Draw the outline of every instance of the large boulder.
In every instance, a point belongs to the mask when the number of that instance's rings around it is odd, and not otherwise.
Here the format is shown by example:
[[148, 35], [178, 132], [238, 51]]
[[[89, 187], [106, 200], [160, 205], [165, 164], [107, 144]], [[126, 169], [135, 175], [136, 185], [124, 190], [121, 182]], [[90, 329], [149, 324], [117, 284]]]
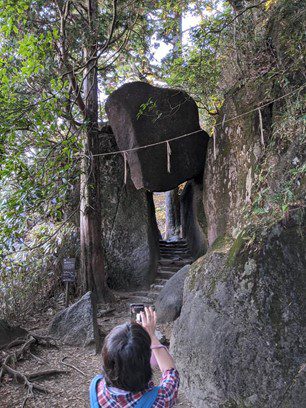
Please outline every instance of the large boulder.
[[108, 97], [105, 108], [118, 145], [120, 150], [125, 150], [147, 145], [170, 139], [186, 134], [193, 133], [170, 143], [171, 151], [171, 173], [167, 172], [167, 148], [166, 143], [128, 153], [127, 157], [133, 182], [137, 189], [145, 188], [150, 191], [167, 191], [173, 189], [183, 182], [192, 178], [203, 172], [207, 145], [209, 137], [200, 127], [198, 109], [193, 99], [185, 92], [174, 89], [159, 88], [143, 82], [133, 82], [122, 86]]
[[180, 199], [181, 222], [182, 228], [182, 236], [188, 243], [188, 247], [193, 259], [197, 259], [205, 253], [207, 249], [207, 226], [202, 197], [203, 193], [203, 184], [202, 179], [197, 178], [187, 182], [181, 194]]
[[[175, 321], [173, 336], [176, 363], [181, 372], [182, 385], [194, 405], [205, 408], [286, 408], [303, 408], [306, 400], [305, 373], [306, 350], [305, 253], [305, 221], [301, 221], [301, 209], [305, 206], [305, 180], [303, 169], [305, 146], [303, 123], [301, 119], [300, 73], [295, 65], [286, 67], [286, 86], [276, 78], [253, 75], [251, 67], [248, 73], [252, 80], [240, 81], [230, 73], [240, 71], [227, 69], [236, 59], [225, 62], [224, 80], [236, 85], [225, 91], [224, 106], [218, 111], [215, 142], [209, 144], [204, 173], [203, 199], [207, 224], [208, 252], [191, 266], [184, 288], [184, 301], [180, 317]], [[260, 60], [260, 55], [273, 56], [273, 60], [282, 61], [287, 51], [289, 37], [302, 31], [303, 18], [292, 20], [297, 11], [284, 1], [276, 3], [272, 13], [259, 14], [252, 19], [253, 25], [248, 28], [261, 37], [262, 49], [253, 48], [247, 55], [250, 60], [257, 61], [257, 73], [264, 69], [266, 61]], [[246, 67], [246, 54], [237, 49], [239, 60]], [[237, 30], [237, 39], [243, 42], [245, 31]], [[293, 53], [291, 61], [299, 61], [298, 55]]]
[[3, 319], [0, 319], [0, 349], [4, 347], [13, 341], [19, 338], [24, 338], [27, 336], [28, 332], [24, 329], [18, 326], [13, 326], [9, 325], [7, 321]]
[[[101, 199], [102, 227], [102, 243], [104, 251], [105, 265], [109, 286], [114, 289], [134, 289], [138, 287], [149, 287], [155, 278], [159, 256], [159, 235], [155, 215], [152, 193], [136, 189], [128, 175], [126, 185], [124, 181], [124, 168], [122, 156], [119, 154], [102, 157], [100, 159], [101, 172], [100, 179]], [[113, 135], [103, 128], [100, 135], [100, 152], [108, 152], [118, 149]]]
[[95, 346], [97, 352], [100, 347], [100, 338], [97, 317], [96, 300], [94, 294], [91, 292], [87, 292], [81, 299], [56, 315], [53, 320], [49, 329], [49, 334], [53, 337], [68, 345], [85, 347], [86, 346]]
[[186, 265], [181, 269], [172, 277], [168, 280], [164, 287], [161, 291], [156, 300], [155, 305], [157, 313], [159, 323], [171, 322], [178, 318], [180, 314], [183, 302], [183, 296], [184, 282], [190, 267], [190, 265]]
[[181, 373], [183, 387], [193, 405], [205, 408], [238, 407], [268, 408], [273, 407], [304, 408], [306, 399], [306, 374], [305, 370], [306, 354], [306, 303], [305, 299], [306, 287], [306, 236], [302, 232], [305, 228], [305, 218], [301, 221], [301, 213], [297, 212], [295, 217], [277, 224], [268, 231], [262, 231], [254, 243], [246, 245], [244, 236], [240, 236], [232, 243], [231, 238], [219, 238], [205, 256], [196, 261], [191, 267], [185, 282], [184, 301], [180, 317], [175, 322], [172, 341], [177, 366]]

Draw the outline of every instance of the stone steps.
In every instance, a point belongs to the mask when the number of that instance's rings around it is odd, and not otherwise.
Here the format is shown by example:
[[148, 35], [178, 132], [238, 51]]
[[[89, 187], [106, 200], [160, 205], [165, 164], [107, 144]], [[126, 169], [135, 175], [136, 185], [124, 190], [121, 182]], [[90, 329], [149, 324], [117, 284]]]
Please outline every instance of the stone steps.
[[156, 300], [156, 299], [168, 280], [175, 275], [175, 273], [179, 270], [184, 266], [193, 262], [186, 241], [180, 241], [175, 242], [161, 241], [159, 242], [161, 259], [160, 257], [159, 264], [157, 274], [155, 281], [151, 284], [149, 293], [148, 295], [152, 301]]
[[127, 294], [121, 292], [120, 296], [125, 299], [127, 304], [132, 303], [139, 303], [150, 304], [154, 303], [168, 280], [174, 276], [176, 272], [186, 265], [193, 262], [188, 249], [187, 243], [184, 241], [172, 242], [160, 241], [160, 252], [161, 256], [159, 263], [156, 277], [149, 290], [136, 290]]
[[190, 257], [190, 253], [187, 251], [160, 251], [161, 258], [162, 257], [172, 257], [174, 256], [186, 258], [186, 257]]
[[156, 277], [155, 281], [153, 282], [156, 284], [161, 285], [165, 285], [166, 281], [167, 283], [168, 278], [162, 277], [164, 278], [160, 277]]
[[150, 288], [152, 289], [150, 290], [157, 291], [161, 291], [161, 289], [165, 286], [162, 284], [158, 284], [154, 283], [152, 284], [151, 284]]
[[165, 246], [172, 246], [177, 248], [178, 247], [183, 246], [187, 246], [187, 242], [185, 240], [175, 241], [169, 241], [161, 240], [160, 239], [159, 244], [160, 247]]
[[172, 277], [175, 273], [176, 272], [174, 272], [163, 270], [157, 272], [157, 278], [162, 278], [166, 280], [166, 281]]
[[166, 245], [162, 246], [159, 246], [160, 250], [175, 250], [173, 251], [179, 250], [184, 251], [188, 250], [188, 246], [183, 245], [181, 246], [171, 246]]
[[178, 254], [170, 254], [172, 253], [167, 254], [163, 253], [162, 255], [161, 253], [161, 259], [159, 260], [168, 260], [166, 259], [175, 260], [181, 260], [190, 259], [190, 255]]
[[182, 250], [186, 250], [188, 249], [188, 245], [184, 243], [184, 244], [177, 245], [173, 244], [160, 244], [159, 247], [161, 249], [167, 249]]
[[[163, 267], [164, 266], [176, 266], [179, 268], [180, 268], [188, 264], [193, 262], [192, 258], [180, 259], [167, 259], [163, 258], [159, 260], [159, 265]], [[177, 270], [179, 270], [178, 268]]]
[[178, 270], [176, 265], [160, 265], [158, 269], [158, 271], [162, 271], [177, 272], [177, 270]]

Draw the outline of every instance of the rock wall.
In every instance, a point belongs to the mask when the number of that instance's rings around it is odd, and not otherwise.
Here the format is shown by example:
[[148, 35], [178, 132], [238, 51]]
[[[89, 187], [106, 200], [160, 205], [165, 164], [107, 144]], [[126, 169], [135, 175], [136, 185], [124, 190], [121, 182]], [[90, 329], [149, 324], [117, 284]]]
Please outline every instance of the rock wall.
[[[207, 224], [208, 252], [192, 264], [185, 282], [183, 304], [180, 316], [175, 323], [171, 343], [177, 366], [181, 372], [182, 386], [193, 405], [202, 408], [303, 408], [306, 400], [306, 309], [305, 292], [306, 288], [305, 215], [305, 172], [302, 168], [305, 158], [305, 134], [301, 119], [303, 109], [298, 89], [301, 85], [301, 70], [286, 67], [286, 76], [271, 80], [271, 76], [259, 75], [267, 61], [278, 68], [280, 63], [295, 48], [286, 48], [290, 40], [301, 31], [293, 3], [299, 7], [297, 2], [290, 3], [281, 1], [278, 12], [271, 12], [266, 38], [263, 26], [267, 21], [267, 12], [253, 32], [263, 36], [261, 44], [268, 44], [270, 56], [249, 80], [245, 78], [226, 93], [225, 101], [217, 121], [225, 124], [217, 126], [215, 157], [212, 140], [209, 144], [204, 172], [203, 200]], [[264, 144], [261, 140], [259, 111], [255, 107], [262, 106]], [[299, 59], [293, 55], [291, 60], [296, 64]], [[291, 97], [282, 98], [291, 92]], [[281, 97], [276, 102], [268, 102]]]
[[[213, 143], [209, 144], [204, 180], [203, 199], [208, 228], [207, 234], [209, 246], [213, 243], [217, 237], [227, 234], [236, 237], [243, 226], [241, 214], [242, 208], [250, 203], [252, 187], [254, 180], [254, 169], [264, 153], [261, 143], [258, 110], [246, 116], [238, 118], [234, 121], [230, 121], [217, 128], [215, 159], [213, 149]], [[243, 90], [234, 88], [229, 93], [220, 114], [219, 119], [232, 117], [252, 109], [264, 96], [270, 89], [271, 85], [258, 81]], [[265, 130], [264, 134], [266, 143], [270, 136], [271, 128], [271, 110], [274, 106], [266, 106], [262, 111], [264, 126]]]
[[180, 202], [181, 217], [182, 233], [182, 237], [187, 240], [189, 249], [193, 258], [196, 259], [203, 255], [207, 249], [207, 226], [202, 197], [203, 195], [203, 184], [202, 179], [197, 178], [188, 182], [187, 182], [181, 195]]
[[301, 218], [301, 212], [297, 212], [285, 223], [280, 223], [271, 228], [268, 232], [249, 247], [245, 246], [243, 237], [238, 237], [234, 242], [228, 238], [219, 239], [210, 249], [207, 254], [192, 265], [185, 286], [183, 308], [174, 328], [173, 349], [186, 393], [195, 406], [206, 408], [229, 407], [233, 408], [248, 407], [272, 407], [303, 408], [306, 400], [306, 373], [301, 369], [306, 360], [306, 306], [305, 302], [306, 280], [305, 226], [306, 217]]
[[[101, 203], [102, 221], [102, 239], [108, 276], [108, 282], [111, 288], [124, 289], [148, 286], [154, 279], [156, 273], [159, 256], [158, 237], [158, 230], [155, 218], [154, 206], [152, 194], [143, 190], [136, 190], [129, 176], [125, 186], [124, 181], [123, 157], [119, 154], [100, 158], [101, 172], [101, 196], [104, 202]], [[116, 143], [113, 134], [101, 133], [101, 152], [113, 151], [117, 149]]]

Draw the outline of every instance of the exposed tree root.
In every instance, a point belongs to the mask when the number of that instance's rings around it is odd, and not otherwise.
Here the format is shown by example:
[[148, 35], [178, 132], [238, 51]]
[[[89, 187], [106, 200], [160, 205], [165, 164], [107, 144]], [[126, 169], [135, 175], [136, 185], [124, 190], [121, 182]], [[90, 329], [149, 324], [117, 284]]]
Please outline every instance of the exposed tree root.
[[14, 367], [16, 362], [21, 359], [24, 358], [25, 354], [30, 351], [31, 347], [36, 342], [35, 338], [34, 338], [30, 335], [24, 342], [24, 344], [18, 349], [5, 357], [4, 361], [1, 362], [0, 377], [0, 383], [5, 372], [8, 372], [7, 368], [12, 365]]
[[8, 344], [1, 347], [0, 346], [0, 351], [5, 349], [9, 349], [20, 345], [24, 344], [25, 340], [25, 338], [19, 338], [12, 341], [12, 342]]
[[43, 359], [40, 357], [39, 357], [33, 353], [31, 352], [29, 352], [29, 355], [39, 362], [41, 364], [47, 365], [49, 363]]
[[48, 370], [38, 371], [33, 373], [27, 374], [27, 376], [28, 380], [39, 379], [56, 375], [66, 374], [70, 373], [69, 372], [65, 370], [50, 369]]
[[66, 357], [68, 356], [64, 357], [61, 361], [62, 364], [71, 368], [72, 368], [84, 376], [86, 376], [85, 373], [78, 368], [71, 364], [64, 362], [65, 359], [69, 357]]
[[28, 377], [20, 372], [12, 368], [6, 364], [7, 357], [5, 361], [2, 365], [2, 372], [8, 374], [18, 382], [24, 384], [32, 394], [34, 390], [40, 391], [38, 392], [48, 393], [49, 391], [48, 389], [30, 381]]
[[35, 339], [39, 345], [46, 347], [53, 347], [58, 348], [57, 344], [55, 339], [49, 336], [43, 336], [38, 334], [32, 333], [30, 335], [35, 338]]
[[25, 407], [28, 399], [34, 396], [34, 391], [45, 393], [51, 392], [46, 388], [31, 381], [44, 378], [51, 376], [63, 374], [68, 374], [68, 371], [52, 369], [26, 374], [21, 373], [20, 371], [16, 370], [15, 366], [17, 362], [25, 358], [27, 354], [34, 356], [37, 360], [44, 361], [31, 353], [33, 347], [40, 345], [44, 347], [57, 347], [53, 338], [39, 335], [30, 332], [25, 340], [18, 339], [6, 346], [7, 350], [16, 346], [21, 345], [21, 347], [6, 356], [0, 363], [0, 383], [5, 373], [7, 374], [19, 383], [24, 384], [27, 388], [27, 394], [21, 406]]

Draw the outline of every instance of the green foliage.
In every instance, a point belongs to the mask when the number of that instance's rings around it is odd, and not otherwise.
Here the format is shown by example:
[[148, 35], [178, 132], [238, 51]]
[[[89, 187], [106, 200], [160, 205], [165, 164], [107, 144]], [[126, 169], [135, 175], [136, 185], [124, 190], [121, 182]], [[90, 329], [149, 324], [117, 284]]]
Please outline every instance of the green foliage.
[[[54, 290], [61, 284], [61, 263], [63, 257], [69, 257], [77, 251], [74, 226], [67, 224], [61, 228], [59, 233], [55, 233], [60, 226], [56, 224], [53, 225], [41, 223], [31, 229], [26, 238], [26, 239], [35, 249], [31, 251], [18, 251], [6, 257], [2, 263], [0, 293], [0, 317], [4, 317], [16, 320], [18, 320], [31, 310], [35, 304], [41, 302], [41, 298], [54, 293]], [[50, 234], [55, 234], [52, 239], [46, 240], [46, 235]], [[42, 246], [42, 240], [44, 240], [44, 244]]]
[[[303, 116], [304, 105], [302, 96], [298, 95], [289, 99], [274, 123], [271, 137], [267, 146], [262, 163], [255, 169], [256, 179], [256, 183], [253, 187], [252, 215], [256, 218], [261, 218], [255, 222], [263, 222], [281, 219], [288, 214], [288, 212], [297, 207], [304, 205], [304, 196], [306, 173], [306, 168], [302, 154], [305, 143], [305, 123]], [[250, 218], [254, 221], [254, 217]]]
[[[224, 1], [218, 1], [188, 2], [160, 1], [159, 6], [153, 14], [160, 22], [156, 31], [156, 39], [172, 45], [172, 48], [160, 64], [152, 61], [151, 66], [157, 77], [171, 87], [183, 89], [193, 96], [199, 106], [204, 127], [208, 128], [215, 122], [210, 114], [215, 112], [221, 105], [223, 98], [223, 91], [220, 82], [220, 78], [224, 56], [224, 51], [229, 33], [227, 25], [232, 16], [231, 11]], [[187, 32], [180, 32], [180, 19], [188, 15], [200, 16], [200, 21], [195, 27], [191, 27]]]
[[[41, 0], [4, 1], [0, 2], [0, 211], [0, 285], [3, 296], [2, 301], [7, 301], [7, 308], [11, 309], [18, 299], [23, 302], [30, 293], [31, 284], [36, 285], [39, 275], [42, 281], [40, 288], [49, 275], [44, 273], [45, 269], [56, 269], [55, 255], [65, 234], [68, 219], [74, 220], [79, 210], [78, 186], [84, 133], [87, 124], [78, 104], [69, 79], [69, 71], [74, 72], [74, 81], [80, 85], [80, 94], [82, 98], [86, 63], [82, 45], [88, 41], [88, 22], [86, 12], [77, 2], [69, 2], [69, 17], [65, 22], [65, 43], [63, 48], [59, 10], [55, 1], [45, 2]], [[119, 1], [112, 41], [109, 41], [110, 26], [113, 16], [113, 1], [99, 2], [98, 39], [100, 49], [109, 42], [105, 53], [101, 53], [98, 66], [99, 72], [99, 86], [113, 81], [113, 63], [121, 54], [130, 55], [125, 49], [132, 24], [136, 19], [133, 7], [126, 7], [126, 2]], [[64, 62], [62, 56], [63, 49], [66, 53]], [[77, 229], [70, 224], [71, 231]], [[24, 286], [24, 297], [20, 292]]]
[[141, 116], [149, 114], [152, 111], [156, 111], [157, 106], [156, 101], [152, 101], [154, 100], [150, 97], [146, 103], [141, 104], [139, 110], [137, 114], [137, 118], [138, 120]]
[[[69, 2], [69, 17], [65, 22], [65, 62], [62, 57], [63, 36], [61, 32], [60, 17], [56, 2], [39, 0], [0, 0], [0, 258], [2, 302], [13, 308], [23, 287], [27, 288], [24, 293], [30, 293], [30, 287], [41, 275], [41, 282], [45, 281], [53, 269], [60, 236], [68, 236], [75, 227], [65, 222], [78, 208], [78, 183], [86, 122], [78, 104], [69, 75], [73, 72], [75, 82], [80, 85], [79, 95], [84, 96], [83, 87], [86, 63], [83, 46], [88, 40], [88, 24], [86, 9], [77, 2]], [[98, 79], [101, 101], [113, 90], [124, 83], [133, 80], [142, 80], [183, 89], [194, 97], [200, 109], [202, 126], [208, 130], [214, 124], [225, 93], [231, 88], [239, 89], [260, 76], [275, 82], [275, 88], [290, 88], [292, 82], [301, 83], [305, 49], [303, 44], [304, 32], [301, 26], [303, 9], [298, 1], [269, 1], [267, 5], [246, 11], [240, 19], [234, 19], [234, 13], [225, 0], [207, 0], [192, 2], [181, 0], [162, 0], [130, 2], [118, 0], [117, 17], [112, 39], [108, 42], [113, 12], [113, 2], [109, 0], [99, 1], [99, 12], [97, 28], [97, 44], [100, 50], [107, 43], [106, 51], [98, 57]], [[305, 168], [299, 150], [303, 143], [302, 103], [299, 99], [287, 105], [273, 127], [266, 153], [258, 170], [253, 202], [247, 210], [255, 219], [284, 214], [301, 201], [301, 192], [305, 183]], [[270, 166], [269, 157], [276, 153], [280, 155], [292, 154], [292, 165], [283, 173], [281, 167]], [[138, 117], [149, 114], [154, 120], [160, 115], [153, 100], [148, 100], [140, 106]], [[170, 50], [162, 61], [155, 61], [152, 51], [161, 44], [169, 44]], [[199, 17], [196, 26], [182, 34], [182, 19], [188, 15]], [[99, 108], [100, 119], [106, 119], [102, 102]], [[268, 182], [279, 177], [279, 184], [276, 188]], [[293, 154], [290, 145], [297, 140], [297, 144]], [[276, 45], [276, 50], [270, 48], [270, 43]], [[271, 39], [277, 31], [279, 37]]]

